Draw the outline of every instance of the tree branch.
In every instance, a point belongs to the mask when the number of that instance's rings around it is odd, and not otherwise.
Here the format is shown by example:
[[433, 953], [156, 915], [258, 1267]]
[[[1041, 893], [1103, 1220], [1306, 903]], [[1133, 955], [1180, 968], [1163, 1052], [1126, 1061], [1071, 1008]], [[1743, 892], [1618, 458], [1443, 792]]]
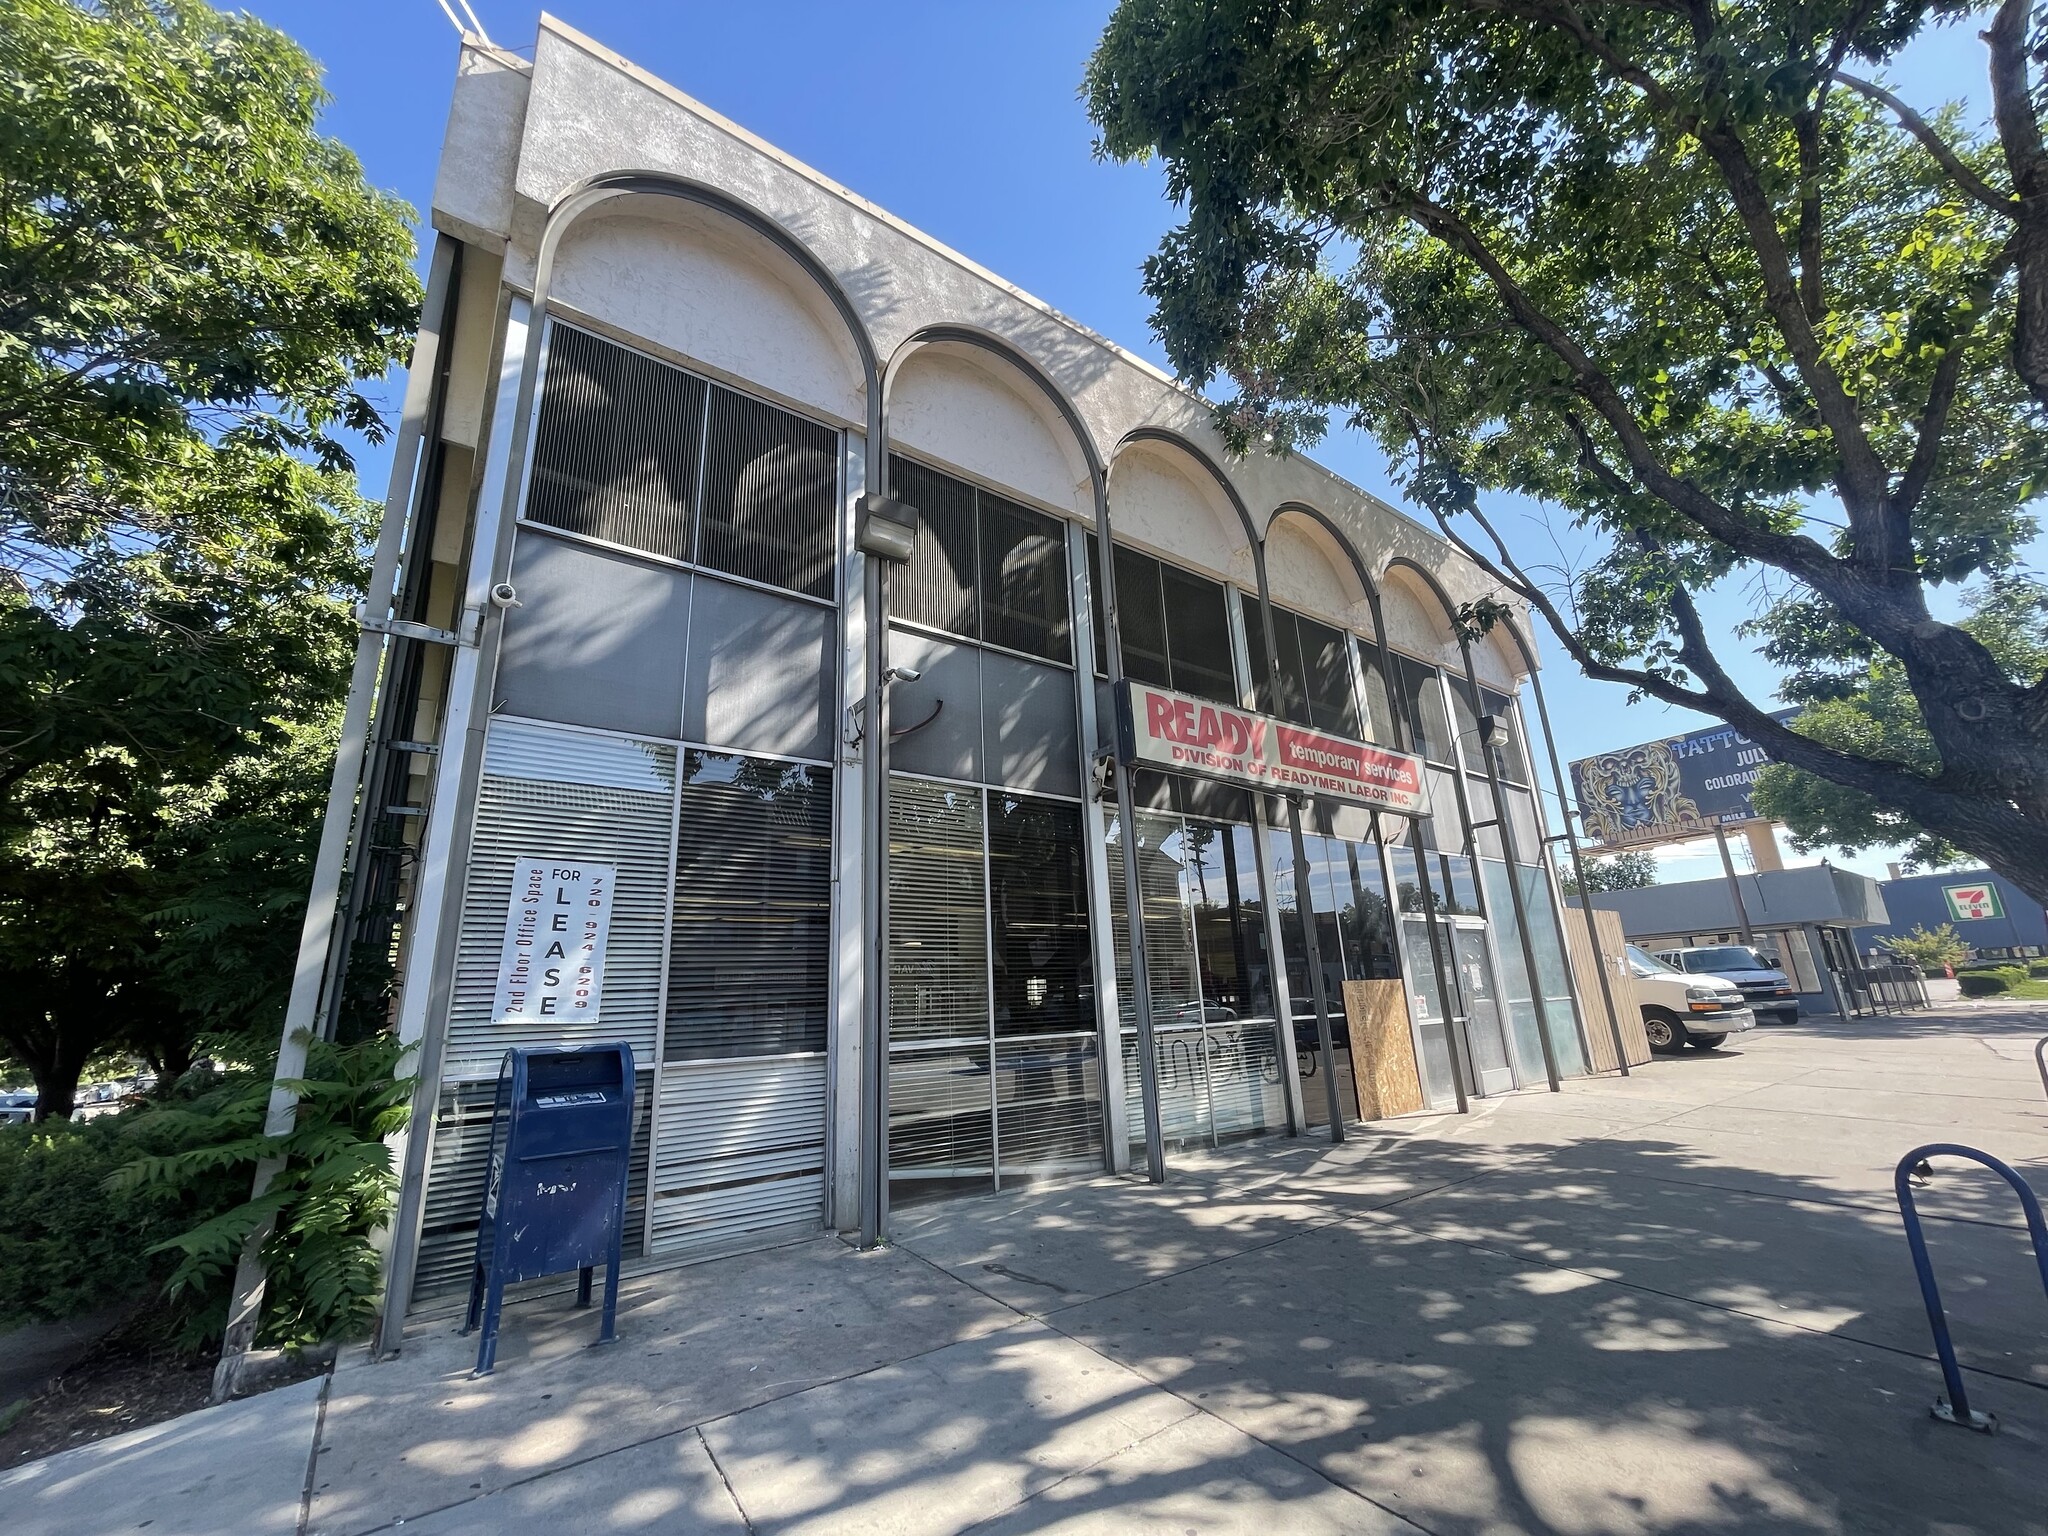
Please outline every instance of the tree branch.
[[1992, 211], [2009, 218], [2017, 215], [2017, 200], [2009, 193], [2003, 193], [1986, 182], [1967, 165], [1927, 120], [1889, 89], [1836, 68], [1831, 78], [1891, 111], [1903, 129], [1921, 144], [1947, 175], [1970, 197]]
[[2013, 253], [2018, 273], [2017, 316], [2013, 348], [2014, 367], [2038, 402], [2048, 407], [2048, 151], [2035, 110], [2029, 75], [2026, 31], [2031, 10], [2026, 0], [2004, 0], [1984, 36], [1990, 52], [1995, 125], [2019, 203]]

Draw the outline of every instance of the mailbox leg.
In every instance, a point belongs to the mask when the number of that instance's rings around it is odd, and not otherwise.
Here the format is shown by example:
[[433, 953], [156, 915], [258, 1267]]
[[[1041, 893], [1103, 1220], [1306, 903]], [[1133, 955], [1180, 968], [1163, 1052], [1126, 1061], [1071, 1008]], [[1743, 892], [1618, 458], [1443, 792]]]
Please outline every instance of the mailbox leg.
[[578, 1309], [587, 1309], [591, 1303], [594, 1270], [592, 1266], [582, 1266], [579, 1271], [578, 1284], [574, 1306]]
[[615, 1320], [620, 1274], [619, 1255], [616, 1247], [608, 1264], [602, 1309], [600, 1333], [597, 1343], [611, 1342], [615, 1337]]
[[473, 1376], [480, 1377], [490, 1374], [494, 1367], [502, 1302], [502, 1285], [495, 1272], [487, 1282], [477, 1363]]
[[473, 1264], [469, 1300], [464, 1324], [460, 1331], [460, 1335], [466, 1335], [478, 1327], [485, 1289], [485, 1272], [482, 1264]]

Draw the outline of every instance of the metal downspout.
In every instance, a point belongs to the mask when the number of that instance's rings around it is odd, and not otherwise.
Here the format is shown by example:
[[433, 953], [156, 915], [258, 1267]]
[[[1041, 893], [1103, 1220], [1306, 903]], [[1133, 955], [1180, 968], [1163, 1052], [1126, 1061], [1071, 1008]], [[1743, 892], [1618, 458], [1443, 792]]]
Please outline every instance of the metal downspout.
[[[385, 644], [384, 634], [366, 627], [360, 631], [282, 1033], [264, 1128], [266, 1138], [288, 1136], [295, 1124], [297, 1096], [283, 1085], [303, 1076], [310, 1037], [318, 1027], [347, 855], [352, 841], [373, 702]], [[362, 610], [365, 620], [387, 619], [412, 506], [413, 482], [444, 329], [454, 250], [450, 238], [437, 235], [391, 468], [384, 513]], [[260, 1319], [266, 1280], [260, 1252], [272, 1229], [267, 1221], [246, 1239], [236, 1270], [234, 1294], [210, 1397], [218, 1403], [235, 1392]], [[283, 1166], [282, 1158], [265, 1157], [255, 1171], [251, 1199], [261, 1198]]]

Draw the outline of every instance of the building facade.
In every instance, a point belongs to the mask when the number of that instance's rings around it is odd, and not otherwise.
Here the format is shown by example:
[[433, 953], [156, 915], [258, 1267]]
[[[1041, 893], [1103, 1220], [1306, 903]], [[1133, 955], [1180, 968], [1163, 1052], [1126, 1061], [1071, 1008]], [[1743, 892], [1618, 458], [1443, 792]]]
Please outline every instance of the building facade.
[[2029, 958], [2048, 953], [2048, 914], [2016, 883], [1985, 868], [1938, 871], [1886, 880], [1881, 886], [1888, 921], [1858, 936], [1867, 950], [1880, 947], [1887, 938], [1908, 936], [1917, 928], [1936, 930], [1945, 923], [1982, 958]]
[[[438, 248], [367, 627], [383, 640], [337, 955], [389, 954], [399, 971], [395, 1018], [421, 1082], [390, 1251], [391, 1315], [466, 1284], [496, 1073], [506, 1046], [625, 1039], [640, 1071], [629, 1247], [686, 1256], [864, 1220], [864, 1179], [902, 1197], [1147, 1164], [1148, 1155], [1355, 1117], [1325, 1085], [1349, 1074], [1345, 984], [1388, 983], [1420, 1103], [1443, 1107], [1588, 1070], [1540, 793], [1560, 792], [1522, 620], [1462, 639], [1452, 616], [1490, 587], [1434, 533], [1301, 458], [1226, 460], [1205, 403], [1160, 374], [562, 25], [544, 19], [532, 60], [465, 45], [432, 212]], [[548, 879], [591, 881], [581, 970], [559, 987], [507, 966], [522, 908]], [[878, 492], [919, 511], [910, 558], [887, 573], [885, 627], [861, 522]], [[1356, 788], [1361, 771], [1409, 777], [1402, 792]], [[1308, 767], [1259, 769], [1269, 739]]]

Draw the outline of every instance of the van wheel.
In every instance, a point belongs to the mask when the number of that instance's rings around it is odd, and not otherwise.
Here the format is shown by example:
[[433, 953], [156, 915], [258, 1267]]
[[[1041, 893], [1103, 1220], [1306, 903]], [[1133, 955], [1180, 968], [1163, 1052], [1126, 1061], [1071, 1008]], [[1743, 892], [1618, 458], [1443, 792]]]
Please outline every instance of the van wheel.
[[1686, 1037], [1684, 1027], [1670, 1014], [1662, 1010], [1645, 1008], [1643, 1012], [1644, 1026], [1648, 1042], [1653, 1051], [1669, 1053], [1682, 1050]]

